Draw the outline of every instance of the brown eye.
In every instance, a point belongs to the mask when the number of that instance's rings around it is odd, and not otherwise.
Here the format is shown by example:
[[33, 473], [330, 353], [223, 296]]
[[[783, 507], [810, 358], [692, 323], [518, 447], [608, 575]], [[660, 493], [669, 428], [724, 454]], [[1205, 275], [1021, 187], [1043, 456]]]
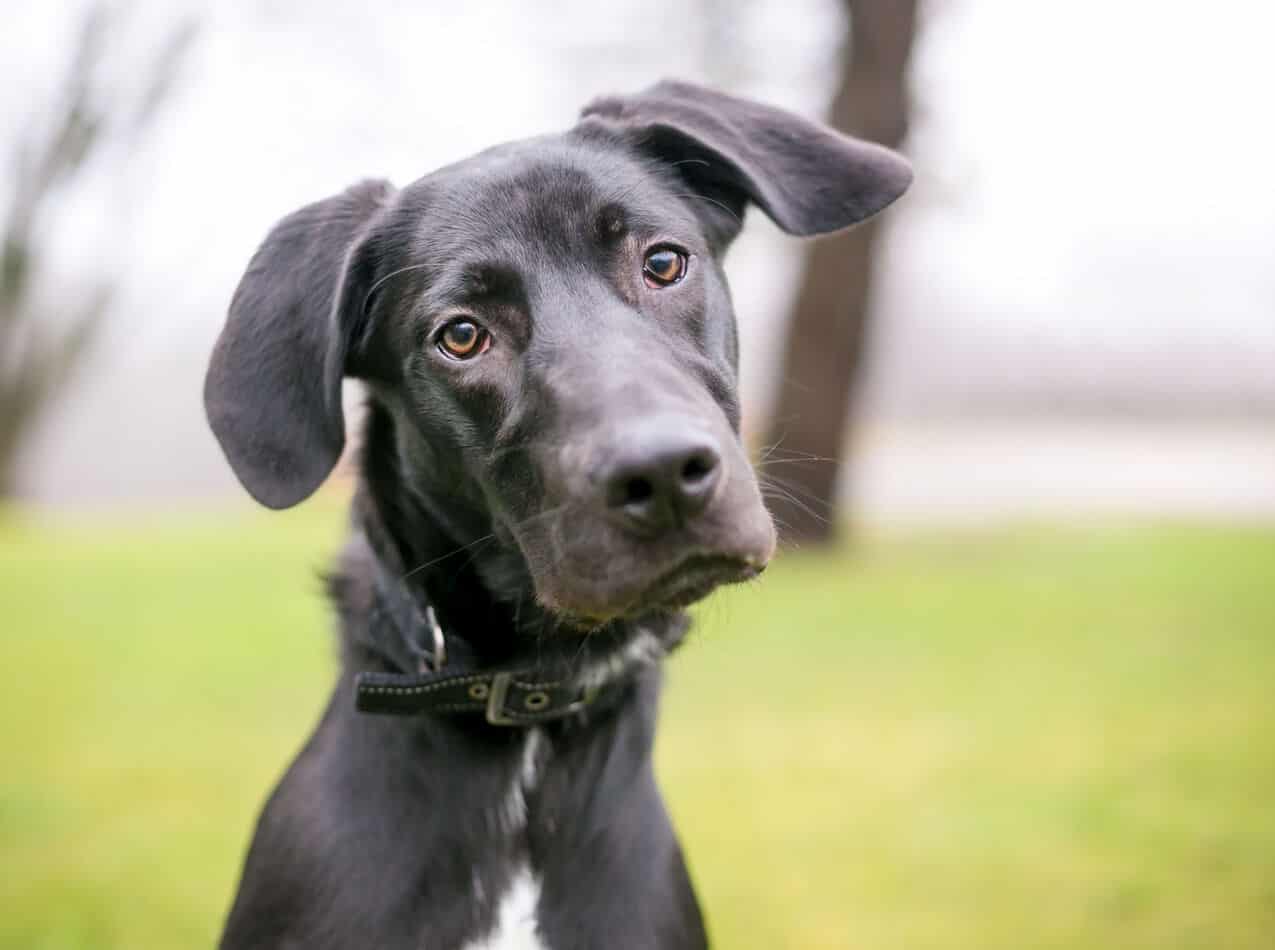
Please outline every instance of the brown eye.
[[646, 255], [643, 266], [643, 275], [647, 285], [656, 288], [667, 287], [680, 281], [685, 275], [687, 267], [687, 259], [686, 255], [670, 247], [659, 247], [652, 250]]
[[487, 331], [468, 319], [456, 319], [444, 326], [439, 336], [437, 345], [443, 353], [451, 358], [461, 360], [469, 359], [486, 351], [490, 345], [490, 338]]

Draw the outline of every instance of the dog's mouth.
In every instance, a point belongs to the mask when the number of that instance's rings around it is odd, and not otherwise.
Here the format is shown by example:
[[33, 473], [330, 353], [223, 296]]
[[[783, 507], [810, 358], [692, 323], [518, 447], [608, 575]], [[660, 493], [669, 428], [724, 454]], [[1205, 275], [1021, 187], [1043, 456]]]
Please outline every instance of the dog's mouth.
[[702, 599], [720, 586], [748, 581], [755, 578], [763, 572], [767, 563], [745, 557], [714, 553], [695, 553], [684, 557], [633, 592], [588, 604], [568, 604], [542, 597], [542, 601], [559, 615], [560, 620], [571, 627], [595, 627], [598, 623], [680, 610]]
[[645, 615], [678, 611], [706, 597], [718, 587], [752, 580], [762, 573], [775, 551], [775, 534], [771, 520], [756, 494], [740, 491], [697, 524], [680, 528], [662, 537], [637, 539], [601, 529], [610, 526], [578, 518], [564, 518], [538, 524], [534, 531], [513, 533], [529, 571], [536, 601], [566, 627], [592, 629], [613, 621], [636, 620]]
[[739, 557], [721, 554], [692, 554], [661, 574], [639, 594], [625, 613], [636, 613], [654, 610], [674, 610], [686, 607], [703, 598], [720, 586], [755, 579], [765, 568], [765, 564]]

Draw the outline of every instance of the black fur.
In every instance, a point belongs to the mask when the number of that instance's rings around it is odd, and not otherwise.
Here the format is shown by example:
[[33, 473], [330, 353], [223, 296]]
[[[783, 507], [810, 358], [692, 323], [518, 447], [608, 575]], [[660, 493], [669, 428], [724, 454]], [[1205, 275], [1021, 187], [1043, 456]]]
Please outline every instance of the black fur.
[[[292, 214], [271, 231], [239, 285], [204, 388], [210, 423], [245, 488], [266, 506], [286, 507], [307, 498], [335, 465], [345, 442], [339, 388], [345, 375], [364, 380], [369, 400], [349, 542], [330, 586], [341, 621], [342, 667], [328, 710], [262, 813], [223, 939], [223, 947], [455, 948], [488, 934], [513, 869], [526, 865], [539, 881], [538, 934], [546, 948], [703, 947], [707, 941], [686, 870], [651, 771], [661, 656], [686, 633], [684, 606], [718, 585], [756, 575], [773, 553], [775, 535], [738, 436], [737, 347], [733, 313], [719, 261], [751, 201], [792, 234], [811, 235], [846, 227], [883, 208], [908, 186], [907, 164], [893, 154], [780, 111], [686, 84], [664, 82], [637, 96], [598, 100], [567, 133], [500, 146], [399, 189], [369, 181]], [[454, 668], [565, 667], [597, 679], [605, 671], [625, 685], [606, 702], [562, 721], [528, 730], [493, 727], [478, 717], [377, 717], [355, 713], [351, 678], [359, 671], [409, 671], [409, 646], [375, 621], [378, 575], [439, 613]], [[491, 349], [468, 361], [449, 359], [437, 345], [441, 328], [461, 315], [490, 333]], [[657, 246], [673, 246], [690, 260], [682, 281], [661, 289], [642, 276], [643, 258]], [[692, 450], [708, 462], [692, 475], [704, 493], [690, 510], [690, 470], [663, 471]], [[654, 521], [643, 498], [614, 496], [634, 479], [669, 504]]]

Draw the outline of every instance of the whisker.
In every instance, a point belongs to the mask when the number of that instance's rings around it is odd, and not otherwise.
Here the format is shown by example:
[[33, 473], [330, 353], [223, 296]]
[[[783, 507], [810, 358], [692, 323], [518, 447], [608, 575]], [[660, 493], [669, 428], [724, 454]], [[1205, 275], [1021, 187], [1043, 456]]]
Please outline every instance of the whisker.
[[[804, 512], [826, 523], [830, 523], [823, 513], [815, 510], [812, 506], [814, 499], [802, 499], [793, 492], [778, 486], [773, 486], [763, 491], [763, 497], [787, 502], [798, 508]], [[828, 506], [827, 514], [831, 514], [831, 507]]]
[[408, 579], [420, 572], [484, 542], [494, 539], [494, 533], [490, 533], [467, 543], [409, 570], [399, 578], [400, 582]]
[[760, 460], [754, 464], [754, 469], [767, 468], [775, 465], [786, 464], [809, 463], [826, 463], [838, 461], [835, 458], [815, 456], [811, 455], [809, 456], [797, 456], [782, 458], [769, 458]]
[[810, 492], [802, 486], [794, 484], [771, 473], [767, 472], [758, 474], [759, 484], [765, 484], [777, 489], [786, 491], [791, 494], [798, 495], [806, 501], [823, 506], [825, 510], [831, 511], [833, 507], [832, 502], [826, 501]]
[[[496, 536], [495, 531], [489, 533], [421, 564], [402, 574], [399, 581], [405, 581], [416, 574], [452, 557], [485, 543], [495, 540]], [[555, 516], [566, 510], [570, 505], [563, 504], [520, 520], [509, 525], [510, 530], [517, 530], [533, 523], [537, 520]], [[461, 565], [457, 570], [461, 570], [470, 563], [478, 553], [474, 550], [470, 560]]]
[[[826, 525], [831, 523], [831, 519], [817, 511], [808, 503], [800, 498], [791, 490], [784, 486], [772, 484], [771, 485], [761, 484], [763, 498], [769, 497], [773, 500], [781, 500], [789, 503], [811, 517]], [[825, 505], [827, 512], [831, 515], [831, 505], [820, 502]], [[819, 501], [808, 495], [808, 500], [812, 503]]]
[[730, 215], [734, 220], [742, 225], [742, 219], [731, 208], [720, 201], [701, 194], [691, 193], [675, 193], [675, 197], [694, 198], [711, 203], [719, 207]]
[[423, 263], [403, 267], [393, 271], [374, 282], [365, 297], [362, 308], [363, 313], [366, 313], [368, 304], [376, 291], [379, 287], [392, 278], [407, 272], [418, 270], [428, 267], [430, 265]]

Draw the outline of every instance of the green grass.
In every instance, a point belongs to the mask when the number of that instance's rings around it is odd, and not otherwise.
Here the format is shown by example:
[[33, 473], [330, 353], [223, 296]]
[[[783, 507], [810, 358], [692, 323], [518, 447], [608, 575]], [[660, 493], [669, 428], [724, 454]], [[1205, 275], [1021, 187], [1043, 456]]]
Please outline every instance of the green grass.
[[[729, 948], [1268, 948], [1275, 944], [1275, 531], [1225, 526], [1106, 525], [874, 538], [854, 556], [788, 555], [757, 585], [721, 594], [703, 608], [697, 633], [672, 663], [657, 764], [718, 946]], [[330, 680], [332, 648], [316, 576], [337, 544], [344, 516], [325, 504], [295, 514], [186, 518], [178, 523], [53, 525], [0, 515], [0, 762], [0, 947], [167, 949], [213, 943], [258, 806], [315, 719]]]

